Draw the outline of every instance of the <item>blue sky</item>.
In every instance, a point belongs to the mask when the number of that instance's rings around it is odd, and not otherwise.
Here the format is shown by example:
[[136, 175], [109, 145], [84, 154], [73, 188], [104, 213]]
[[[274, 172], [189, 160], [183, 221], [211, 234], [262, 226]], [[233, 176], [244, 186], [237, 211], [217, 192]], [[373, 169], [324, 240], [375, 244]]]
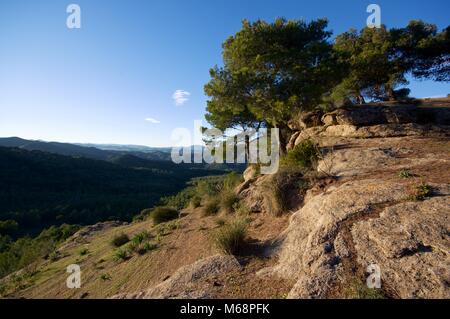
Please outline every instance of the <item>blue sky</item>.
[[[193, 120], [203, 118], [206, 102], [202, 87], [209, 79], [208, 69], [221, 62], [221, 44], [224, 39], [238, 31], [243, 18], [272, 20], [279, 16], [308, 20], [326, 16], [330, 22], [329, 28], [337, 34], [354, 27], [359, 29], [363, 27], [367, 19], [366, 6], [371, 3], [380, 4], [382, 11], [382, 22], [389, 27], [405, 26], [410, 19], [422, 19], [444, 29], [449, 23], [450, 2], [446, 0], [401, 0], [389, 1], [335, 0], [293, 1], [245, 0], [186, 0], [182, 1], [162, 0], [109, 0], [51, 0], [45, 1], [1, 0], [0, 5], [0, 136], [19, 136], [24, 138], [68, 142], [139, 144], [151, 146], [168, 146], [172, 144], [171, 131], [179, 126], [193, 130]], [[444, 96], [450, 93], [448, 83], [412, 82], [410, 86], [413, 97]], [[66, 24], [66, 8], [71, 2], [81, 6], [81, 29], [67, 29]], [[172, 97], [177, 89], [191, 94], [178, 93], [178, 97], [188, 99], [178, 106]]]

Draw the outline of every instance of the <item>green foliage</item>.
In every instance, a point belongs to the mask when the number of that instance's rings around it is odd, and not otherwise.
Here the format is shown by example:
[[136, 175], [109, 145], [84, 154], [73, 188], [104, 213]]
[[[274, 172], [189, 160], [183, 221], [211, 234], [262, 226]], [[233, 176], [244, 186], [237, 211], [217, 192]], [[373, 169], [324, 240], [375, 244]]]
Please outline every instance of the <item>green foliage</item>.
[[417, 201], [421, 201], [431, 196], [432, 192], [432, 187], [424, 183], [422, 183], [418, 185], [413, 185], [410, 190], [410, 194], [409, 198], [412, 200]]
[[210, 97], [207, 106], [206, 120], [216, 128], [223, 129], [234, 127], [245, 128], [263, 126], [287, 127], [287, 123], [294, 111], [308, 110], [317, 106], [323, 94], [333, 86], [338, 72], [329, 40], [331, 32], [327, 31], [327, 20], [321, 19], [308, 23], [298, 20], [285, 20], [281, 18], [271, 23], [260, 20], [253, 22], [243, 21], [241, 30], [223, 42], [223, 53], [224, 67], [210, 70], [211, 81], [205, 85], [205, 94]]
[[292, 165], [297, 165], [307, 170], [312, 169], [317, 162], [320, 154], [320, 151], [318, 147], [312, 140], [306, 140], [301, 143], [297, 145], [294, 149], [290, 150], [287, 155], [283, 160], [283, 164]]
[[337, 101], [341, 100], [346, 97], [351, 99], [355, 103], [361, 104], [365, 102], [365, 97], [374, 100], [395, 100], [407, 98], [409, 90], [405, 88], [395, 90], [399, 86], [409, 84], [405, 76], [410, 73], [417, 78], [427, 78], [442, 81], [448, 81], [450, 72], [448, 64], [449, 48], [449, 27], [439, 34], [435, 25], [425, 23], [421, 21], [413, 20], [405, 28], [387, 29], [384, 25], [380, 28], [365, 28], [359, 32], [353, 29], [337, 36], [334, 45], [334, 50], [339, 58], [339, 62], [347, 71], [340, 84], [334, 87], [331, 94], [331, 99]]
[[106, 273], [104, 275], [103, 273], [100, 277], [101, 280], [106, 281], [110, 281], [112, 278], [110, 274]]
[[120, 234], [115, 235], [112, 240], [111, 243], [113, 246], [118, 247], [122, 246], [130, 241], [130, 240], [128, 235], [124, 233], [120, 233]]
[[148, 232], [144, 231], [143, 231], [133, 236], [133, 237], [131, 241], [135, 244], [139, 244], [145, 241], [149, 236]]
[[406, 169], [402, 170], [398, 173], [398, 176], [401, 178], [410, 178], [414, 175], [408, 170], [404, 170]]
[[89, 252], [90, 251], [86, 248], [84, 248], [80, 250], [79, 254], [80, 256], [84, 256], [88, 254]]
[[173, 208], [167, 207], [156, 207], [151, 214], [151, 219], [152, 217], [154, 224], [158, 224], [170, 221], [179, 217], [179, 211]]
[[117, 261], [124, 261], [129, 259], [130, 257], [127, 249], [120, 248], [116, 250], [114, 254], [114, 259]]
[[[145, 208], [155, 206], [162, 196], [170, 195], [182, 190], [190, 179], [201, 176], [224, 173], [224, 170], [208, 169], [198, 164], [175, 164], [170, 161], [161, 162], [139, 159], [139, 168], [128, 166], [122, 163], [116, 164], [105, 161], [71, 157], [35, 151], [0, 147], [0, 234], [5, 235], [5, 230], [1, 230], [4, 221], [8, 221], [8, 235], [15, 239], [26, 235], [35, 236], [44, 229], [54, 225], [60, 225], [64, 223], [88, 225], [107, 220], [119, 220], [130, 221], [132, 217]], [[21, 227], [16, 228], [8, 220], [18, 223]]]
[[0, 236], [0, 278], [14, 271], [22, 268], [32, 263], [42, 257], [47, 256], [50, 258], [56, 257], [55, 248], [80, 229], [80, 226], [64, 224], [58, 227], [54, 226], [42, 231], [36, 238], [24, 237], [13, 242], [9, 236]]
[[245, 242], [245, 238], [247, 233], [247, 223], [242, 220], [237, 220], [225, 225], [218, 230], [213, 234], [213, 240], [216, 246], [222, 251], [228, 254], [237, 254], [240, 250]]

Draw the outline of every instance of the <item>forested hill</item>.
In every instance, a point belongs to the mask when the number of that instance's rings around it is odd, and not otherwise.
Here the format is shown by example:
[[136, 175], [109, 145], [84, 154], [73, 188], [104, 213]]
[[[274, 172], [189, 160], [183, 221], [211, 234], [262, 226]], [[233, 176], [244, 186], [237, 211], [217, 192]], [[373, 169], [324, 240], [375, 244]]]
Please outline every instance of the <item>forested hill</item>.
[[51, 225], [66, 223], [73, 224], [92, 224], [102, 220], [113, 219], [129, 220], [143, 209], [151, 207], [158, 202], [160, 198], [177, 192], [193, 177], [216, 174], [224, 174], [222, 170], [203, 169], [188, 165], [178, 165], [168, 162], [148, 161], [131, 156], [118, 157], [111, 162], [90, 159], [81, 157], [77, 158], [37, 151], [29, 151], [21, 149], [0, 147], [0, 220], [14, 220], [19, 224], [20, 236], [27, 233], [34, 234]]
[[30, 151], [35, 150], [62, 155], [78, 157], [84, 157], [101, 160], [109, 160], [120, 155], [129, 154], [146, 159], [153, 160], [170, 160], [170, 152], [165, 149], [162, 150], [158, 148], [146, 148], [144, 153], [142, 148], [128, 146], [120, 148], [118, 146], [114, 149], [102, 149], [93, 144], [84, 145], [80, 144], [76, 144], [55, 142], [50, 142], [35, 140], [29, 140], [16, 137], [5, 137], [0, 139], [0, 146], [9, 147], [15, 147]]

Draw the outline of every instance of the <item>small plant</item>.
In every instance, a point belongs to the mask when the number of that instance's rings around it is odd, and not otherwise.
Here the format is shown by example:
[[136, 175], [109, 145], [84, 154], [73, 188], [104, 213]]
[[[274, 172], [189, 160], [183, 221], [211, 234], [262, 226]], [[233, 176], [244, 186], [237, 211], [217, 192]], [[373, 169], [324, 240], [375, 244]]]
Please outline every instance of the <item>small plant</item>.
[[86, 248], [82, 248], [84, 249], [80, 250], [79, 254], [80, 256], [84, 256], [88, 254], [89, 252], [90, 251]]
[[305, 169], [312, 169], [319, 159], [320, 153], [318, 146], [314, 142], [310, 140], [305, 140], [290, 151], [288, 153], [284, 159], [283, 158], [283, 163], [289, 166], [292, 165], [294, 166], [297, 165]]
[[137, 245], [140, 244], [149, 237], [149, 235], [146, 231], [142, 231], [134, 236], [131, 241], [132, 241], [132, 243]]
[[211, 198], [213, 199], [209, 199], [203, 207], [203, 212], [202, 210], [203, 216], [211, 216], [215, 215], [219, 212], [220, 208], [220, 199], [216, 198]]
[[117, 261], [124, 261], [128, 259], [129, 259], [129, 254], [127, 250], [123, 249], [117, 249], [114, 255], [114, 259]]
[[402, 178], [410, 178], [414, 175], [409, 171], [404, 169], [402, 170], [398, 173], [398, 175], [401, 179]]
[[221, 195], [220, 202], [220, 206], [225, 212], [230, 213], [234, 211], [234, 206], [239, 202], [239, 198], [233, 190], [230, 190], [225, 192]]
[[152, 218], [155, 224], [158, 224], [170, 221], [179, 217], [179, 211], [173, 208], [167, 207], [156, 207], [151, 214], [151, 218]]
[[213, 235], [213, 239], [215, 244], [219, 249], [228, 254], [237, 254], [242, 247], [244, 243], [247, 232], [247, 223], [242, 220], [236, 220], [231, 223], [226, 225], [221, 228]]
[[111, 280], [112, 278], [110, 274], [106, 273], [104, 275], [103, 273], [100, 277], [100, 279], [104, 281]]
[[112, 245], [116, 247], [118, 247], [122, 246], [130, 241], [130, 240], [127, 234], [121, 233], [122, 234], [115, 235], [111, 242]]
[[414, 186], [413, 187], [410, 191], [410, 196], [408, 197], [412, 200], [417, 201], [421, 201], [426, 199], [426, 198], [431, 196], [431, 192], [432, 190], [430, 186], [424, 183], [421, 183], [421, 184]]
[[145, 251], [150, 251], [154, 250], [158, 248], [158, 244], [155, 242], [149, 242], [151, 241], [144, 243], [144, 247]]

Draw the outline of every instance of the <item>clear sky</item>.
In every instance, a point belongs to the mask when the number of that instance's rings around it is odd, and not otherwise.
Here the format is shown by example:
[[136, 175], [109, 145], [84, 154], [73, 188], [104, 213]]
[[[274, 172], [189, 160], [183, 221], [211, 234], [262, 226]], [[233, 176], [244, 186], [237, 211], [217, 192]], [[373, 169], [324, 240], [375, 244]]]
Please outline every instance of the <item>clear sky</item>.
[[[367, 18], [366, 8], [369, 3], [378, 3], [382, 10], [382, 22], [389, 27], [405, 26], [410, 19], [420, 19], [437, 24], [440, 30], [449, 24], [450, 0], [341, 0], [238, 0], [108, 0], [50, 0], [46, 1], [0, 0], [0, 136], [19, 136], [23, 138], [68, 142], [139, 144], [151, 146], [168, 146], [172, 144], [170, 137], [173, 128], [184, 127], [193, 130], [193, 120], [203, 118], [206, 102], [202, 87], [209, 79], [208, 69], [221, 62], [221, 44], [224, 39], [238, 31], [244, 18], [272, 20], [279, 16], [308, 20], [326, 16], [335, 35], [354, 27], [359, 29], [364, 26]], [[411, 82], [412, 95], [417, 97], [444, 96], [450, 93], [448, 83]], [[68, 29], [66, 25], [66, 8], [71, 2], [81, 6], [81, 29]]]

